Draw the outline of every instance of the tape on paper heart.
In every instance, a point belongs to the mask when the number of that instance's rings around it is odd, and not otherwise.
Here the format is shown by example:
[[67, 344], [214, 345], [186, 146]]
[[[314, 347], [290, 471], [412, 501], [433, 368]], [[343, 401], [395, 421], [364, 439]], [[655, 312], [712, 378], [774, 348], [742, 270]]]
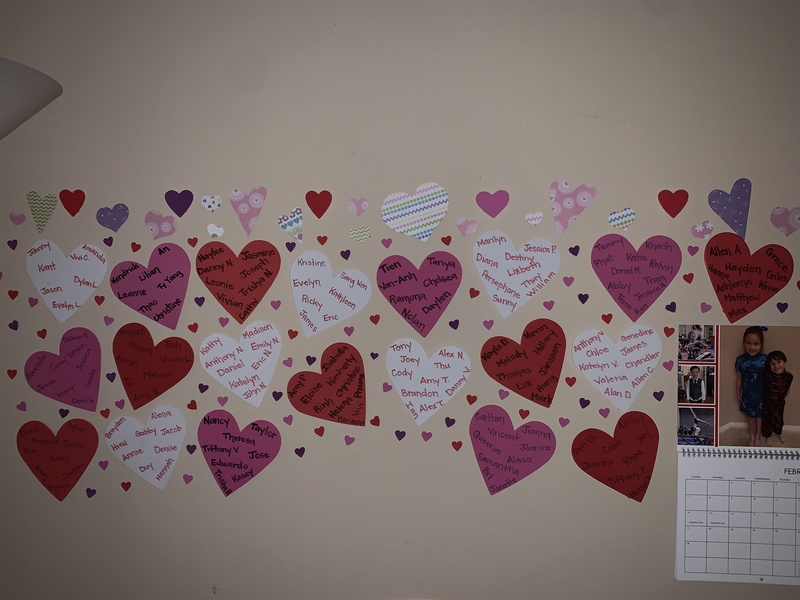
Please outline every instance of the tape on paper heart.
[[41, 240], [31, 246], [26, 255], [26, 269], [33, 284], [45, 304], [59, 323], [63, 323], [73, 314], [91, 297], [102, 282], [107, 270], [107, 260], [102, 250], [90, 244], [84, 244], [77, 247], [66, 257], [57, 244], [51, 241]]
[[453, 346], [445, 346], [436, 351], [429, 357], [419, 343], [413, 339], [405, 338], [397, 341], [388, 348], [386, 359], [386, 367], [391, 377], [394, 388], [417, 425], [421, 425], [431, 417], [465, 386], [471, 372], [471, 363], [469, 357], [460, 348]]
[[501, 406], [487, 405], [477, 410], [470, 421], [469, 433], [477, 463], [491, 496], [512, 486], [544, 466], [553, 456], [556, 446], [556, 438], [551, 428], [544, 423], [537, 421], [528, 421], [515, 429], [509, 415]]
[[749, 213], [752, 185], [749, 179], [743, 178], [736, 181], [733, 185], [730, 193], [717, 189], [710, 192], [708, 196], [708, 203], [711, 209], [741, 238], [745, 238]]
[[96, 410], [100, 387], [101, 349], [98, 338], [87, 328], [73, 328], [63, 334], [60, 343], [59, 354], [43, 351], [38, 351], [30, 355], [25, 364], [24, 373], [29, 386], [35, 391], [47, 397], [71, 407], [91, 411]]
[[122, 383], [132, 407], [136, 410], [155, 399], [181, 381], [190, 371], [195, 359], [191, 345], [184, 339], [177, 337], [166, 338], [154, 346], [149, 330], [143, 325], [136, 323], [130, 323], [121, 327], [115, 335], [112, 346], [115, 363]]
[[746, 242], [734, 233], [725, 232], [714, 236], [707, 242], [704, 252], [705, 264], [715, 293], [728, 320], [734, 323], [755, 310], [785, 287], [792, 277], [794, 266], [791, 253], [780, 245], [772, 244], [764, 246], [752, 254]]
[[200, 346], [198, 358], [206, 372], [222, 385], [241, 398], [256, 407], [260, 406], [264, 396], [267, 391], [281, 352], [281, 337], [279, 331], [270, 323], [263, 321], [256, 321], [243, 330], [238, 343], [226, 335], [213, 334], [204, 339]]
[[20, 427], [17, 434], [17, 449], [23, 460], [43, 487], [61, 502], [73, 489], [91, 462], [96, 452], [98, 444], [98, 435], [93, 425], [82, 419], [71, 419], [63, 424], [55, 436], [46, 424], [36, 421], [27, 422]]
[[418, 270], [405, 256], [393, 255], [386, 258], [379, 264], [376, 275], [377, 285], [383, 295], [395, 311], [418, 333], [423, 337], [427, 336], [436, 324], [454, 297], [462, 279], [462, 268], [458, 259], [450, 253], [439, 251], [430, 254], [424, 258]]
[[546, 408], [551, 406], [559, 380], [566, 350], [566, 341], [563, 330], [557, 323], [548, 319], [536, 319], [527, 324], [523, 332], [520, 343], [504, 336], [495, 336], [485, 342], [481, 350], [481, 363], [486, 373], [501, 385]]
[[573, 190], [565, 180], [555, 180], [551, 185], [549, 193], [552, 212], [555, 224], [556, 234], [560, 236], [578, 217], [593, 199], [597, 191], [593, 186], [580, 185]]
[[116, 265], [112, 270], [110, 278], [111, 290], [121, 302], [143, 316], [172, 330], [177, 327], [185, 299], [191, 266], [189, 257], [183, 248], [173, 243], [163, 243], [152, 250], [147, 267], [135, 261], [124, 261]]
[[656, 367], [661, 357], [662, 345], [660, 336], [648, 325], [631, 325], [620, 336], [618, 341], [614, 342], [604, 333], [596, 329], [589, 329], [578, 335], [573, 342], [572, 355], [574, 363], [591, 384], [613, 404], [623, 412], [627, 411]]
[[341, 323], [360, 311], [368, 303], [371, 293], [371, 283], [363, 272], [353, 269], [343, 271], [334, 276], [328, 258], [320, 252], [310, 251], [302, 254], [294, 262], [290, 270], [290, 280], [295, 303], [305, 335], [309, 336]]
[[554, 278], [560, 265], [560, 255], [557, 247], [546, 239], [533, 239], [516, 248], [503, 232], [493, 231], [484, 234], [477, 240], [473, 248], [473, 260], [479, 276], [491, 299], [502, 316], [507, 317], [528, 302]]
[[47, 224], [55, 209], [57, 204], [56, 195], [51, 193], [42, 197], [37, 192], [31, 191], [26, 194], [27, 203], [29, 207], [38, 232], [41, 233]]
[[651, 480], [657, 455], [659, 434], [655, 422], [645, 413], [634, 411], [622, 415], [616, 425], [613, 437], [598, 429], [587, 429], [578, 434], [572, 444], [572, 457], [580, 469], [601, 483], [622, 494], [638, 502], [643, 500]]
[[362, 357], [356, 348], [346, 343], [335, 343], [325, 349], [320, 360], [321, 374], [310, 371], [303, 371], [293, 374], [287, 386], [287, 394], [290, 402], [295, 409], [304, 414], [325, 420], [349, 425], [364, 426], [366, 411], [366, 395], [365, 374]]
[[426, 241], [446, 215], [449, 204], [449, 198], [445, 188], [435, 183], [426, 183], [417, 188], [414, 194], [400, 193], [393, 194], [384, 199], [381, 206], [381, 218], [393, 231], [412, 237], [421, 241]]
[[186, 425], [184, 417], [174, 406], [163, 405], [151, 410], [148, 420], [144, 425], [134, 417], [122, 416], [108, 424], [105, 435], [106, 444], [113, 455], [136, 474], [158, 489], [164, 489], [173, 471], [180, 452], [186, 432]]
[[96, 220], [101, 226], [111, 230], [116, 233], [128, 219], [129, 215], [129, 208], [123, 203], [118, 203], [111, 208], [107, 207], [99, 208], [96, 214]]
[[281, 436], [279, 430], [271, 422], [263, 420], [254, 421], [240, 430], [235, 418], [229, 412], [222, 410], [215, 410], [204, 416], [198, 427], [198, 443], [215, 481], [226, 497], [251, 481], [277, 457], [281, 446]]
[[208, 242], [198, 252], [195, 264], [197, 273], [206, 287], [220, 304], [240, 325], [250, 316], [273, 284], [280, 270], [281, 257], [274, 245], [264, 240], [253, 240], [244, 246], [237, 257], [225, 243], [217, 241]]
[[236, 213], [245, 232], [249, 236], [256, 224], [267, 195], [267, 189], [264, 186], [253, 188], [247, 195], [242, 189], [235, 188], [231, 191], [229, 199], [232, 207]]

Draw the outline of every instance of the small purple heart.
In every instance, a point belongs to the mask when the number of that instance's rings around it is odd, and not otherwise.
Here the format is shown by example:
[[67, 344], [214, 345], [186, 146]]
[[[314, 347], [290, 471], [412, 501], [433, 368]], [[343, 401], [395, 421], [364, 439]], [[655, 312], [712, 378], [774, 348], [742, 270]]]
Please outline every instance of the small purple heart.
[[220, 405], [220, 406], [224, 406], [228, 401], [228, 397], [226, 396], [218, 396], [217, 400]]
[[109, 229], [117, 233], [127, 220], [129, 215], [129, 209], [124, 203], [118, 203], [113, 208], [105, 207], [100, 208], [96, 213], [96, 221], [103, 227]]
[[36, 306], [38, 303], [38, 299], [34, 297], [29, 297], [28, 300], [29, 305], [31, 308]]
[[193, 476], [189, 474], [184, 474], [183, 477], [184, 483], [188, 485], [193, 479]]
[[590, 405], [590, 400], [583, 397], [582, 396], [579, 400], [579, 404], [582, 409], [584, 409]]
[[662, 391], [656, 391], [652, 393], [654, 394], [653, 395], [656, 400], [660, 402], [663, 398], [664, 396], [664, 392]]
[[391, 246], [392, 243], [392, 239], [390, 238], [383, 238], [381, 241], [382, 245], [387, 249]]
[[113, 238], [112, 236], [108, 236], [102, 240], [105, 245], [109, 247], [111, 247], [113, 244]]
[[393, 389], [391, 385], [387, 382], [383, 382], [382, 387], [384, 393], [386, 393], [392, 390]]
[[10, 249], [15, 250], [17, 246], [18, 242], [16, 239], [12, 239], [14, 240], [8, 240], [7, 243]]
[[421, 436], [425, 442], [429, 441], [431, 439], [432, 435], [432, 433], [431, 432], [423, 431], [421, 432]]
[[192, 454], [196, 451], [197, 447], [196, 445], [192, 444], [187, 444], [186, 448], [188, 453], [191, 455]]
[[113, 383], [115, 381], [116, 377], [116, 373], [114, 372], [110, 372], [106, 374], [106, 378], [109, 382]]
[[406, 432], [401, 430], [395, 430], [395, 435], [398, 441], [400, 441], [406, 436]]
[[370, 356], [372, 360], [374, 360], [378, 358], [379, 354], [375, 352], [370, 352]]
[[25, 401], [22, 401], [16, 405], [16, 408], [20, 411], [25, 412], [27, 408], [26, 403]]
[[301, 458], [304, 456], [305, 451], [305, 447], [299, 447], [294, 450], [294, 451], [297, 456]]
[[270, 302], [271, 305], [274, 310], [278, 310], [281, 305], [281, 301], [279, 300], [274, 300]]
[[705, 302], [701, 302], [700, 308], [702, 313], [705, 313], [711, 310], [712, 306], [709, 304]]
[[672, 371], [674, 365], [674, 361], [670, 360], [669, 361], [665, 361], [662, 366], [668, 371]]
[[355, 437], [349, 435], [345, 435], [344, 438], [345, 444], [348, 446], [354, 443], [355, 441]]
[[125, 405], [125, 401], [124, 399], [120, 399], [120, 400], [115, 401], [115, 405], [119, 410], [123, 409]]
[[670, 312], [675, 313], [676, 311], [676, 304], [673, 300], [665, 306], [665, 309]]
[[559, 417], [559, 423], [562, 428], [566, 427], [570, 422], [571, 421], [567, 418], [563, 417]]
[[579, 245], [574, 245], [576, 246], [569, 247], [569, 252], [574, 256], [578, 256], [580, 249]]
[[67, 418], [65, 417], [69, 414], [69, 410], [67, 409], [61, 408], [60, 410], [59, 408], [59, 413], [62, 418]]
[[777, 309], [778, 309], [780, 313], [784, 313], [788, 308], [788, 303], [784, 302], [778, 302], [777, 305]]
[[350, 256], [351, 253], [349, 249], [348, 249], [341, 251], [340, 254], [344, 260], [348, 260]]
[[103, 470], [106, 470], [109, 464], [109, 461], [107, 460], [100, 460], [98, 463], [99, 467]]
[[174, 190], [168, 190], [164, 196], [167, 204], [179, 218], [187, 212], [193, 201], [193, 195], [191, 191], [185, 190], [178, 192]]
[[500, 389], [498, 392], [499, 398], [502, 400], [506, 399], [509, 395], [509, 392], [503, 389]]
[[562, 278], [562, 279], [564, 283], [567, 287], [571, 286], [574, 281], [574, 277], [570, 276], [566, 276]]
[[201, 394], [206, 392], [209, 388], [209, 386], [205, 384], [201, 383], [199, 384], [198, 385], [198, 389]]
[[228, 324], [229, 320], [227, 317], [219, 317], [219, 319], [218, 320], [221, 326], [224, 327]]
[[494, 321], [492, 320], [485, 320], [483, 321], [483, 325], [487, 330], [491, 330], [494, 324]]
[[579, 301], [583, 304], [585, 304], [589, 297], [589, 295], [585, 293], [579, 293], [578, 296]]
[[205, 301], [205, 297], [201, 297], [203, 296], [199, 297], [195, 297], [194, 300], [195, 302], [198, 307], [202, 307]]
[[446, 417], [445, 420], [445, 424], [448, 428], [453, 426], [456, 422], [456, 420], [452, 418], [448, 417]]
[[293, 414], [292, 416], [291, 414], [284, 417], [283, 420], [287, 425], [291, 426], [293, 422]]
[[114, 321], [114, 318], [110, 316], [104, 316], [103, 319], [106, 326], [107, 326], [111, 325]]
[[285, 245], [288, 251], [291, 252], [295, 249], [296, 245], [296, 243], [294, 242], [286, 242]]
[[690, 256], [694, 256], [699, 250], [698, 246], [691, 245], [687, 247], [687, 250]]
[[307, 355], [306, 357], [306, 361], [309, 366], [313, 365], [316, 361], [317, 359], [316, 357], [311, 355]]
[[717, 189], [711, 191], [708, 196], [708, 205], [740, 238], [745, 239], [751, 198], [752, 183], [748, 179], [742, 178], [734, 182], [730, 193]]
[[289, 357], [283, 361], [283, 364], [287, 367], [291, 367], [293, 363], [293, 361], [292, 357]]
[[344, 329], [344, 333], [349, 337], [353, 334], [354, 330], [354, 327], [352, 326], [345, 326]]
[[92, 488], [86, 488], [86, 492], [87, 498], [92, 498], [96, 493], [96, 489]]
[[449, 321], [449, 325], [452, 329], [457, 330], [459, 326], [459, 321], [460, 320], [457, 319]]
[[551, 300], [549, 300], [543, 302], [543, 306], [549, 311], [554, 307], [555, 302]]
[[8, 324], [8, 327], [13, 330], [16, 331], [18, 330], [19, 324], [17, 320], [14, 320]]
[[608, 417], [610, 413], [610, 409], [608, 408], [603, 408], [598, 411], [599, 413], [604, 419]]

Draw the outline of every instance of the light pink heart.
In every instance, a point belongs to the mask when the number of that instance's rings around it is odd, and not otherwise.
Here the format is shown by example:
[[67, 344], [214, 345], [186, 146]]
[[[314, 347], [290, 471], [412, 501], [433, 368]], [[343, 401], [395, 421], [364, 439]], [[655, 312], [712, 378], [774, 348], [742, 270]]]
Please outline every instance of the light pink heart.
[[292, 416], [291, 414], [284, 417], [283, 420], [286, 424], [291, 426], [293, 422], [293, 414]]
[[17, 212], [12, 212], [9, 214], [9, 218], [14, 225], [18, 226], [25, 222], [26, 218], [25, 214]]
[[226, 396], [218, 396], [217, 400], [220, 405], [220, 406], [224, 406], [228, 401], [228, 397]]
[[549, 300], [543, 302], [543, 306], [549, 311], [551, 311], [554, 306], [555, 302], [551, 300]]
[[711, 305], [705, 302], [701, 302], [700, 307], [702, 313], [706, 313], [712, 309]]
[[189, 474], [185, 474], [184, 473], [183, 478], [185, 484], [189, 484], [193, 479], [193, 476]]
[[791, 209], [784, 207], [776, 207], [771, 211], [770, 218], [772, 225], [787, 237], [791, 235], [800, 228], [800, 207], [795, 207]]
[[431, 432], [423, 431], [421, 432], [421, 436], [425, 442], [429, 441], [431, 439], [432, 435], [432, 433]]
[[355, 438], [349, 435], [345, 435], [344, 439], [345, 443], [347, 446], [351, 445], [355, 442]]
[[600, 408], [598, 412], [604, 419], [608, 417], [610, 413], [610, 409], [608, 408]]

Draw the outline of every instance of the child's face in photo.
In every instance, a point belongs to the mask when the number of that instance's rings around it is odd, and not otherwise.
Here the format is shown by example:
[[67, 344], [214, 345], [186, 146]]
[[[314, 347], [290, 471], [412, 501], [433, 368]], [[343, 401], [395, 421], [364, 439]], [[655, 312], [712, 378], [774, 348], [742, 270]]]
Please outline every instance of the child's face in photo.
[[761, 341], [757, 334], [752, 334], [746, 335], [744, 342], [744, 347], [745, 353], [751, 356], [755, 356], [759, 354], [761, 350]]
[[778, 375], [783, 374], [785, 370], [785, 362], [777, 358], [770, 359], [770, 367], [772, 372]]
[[698, 368], [694, 368], [690, 370], [690, 374], [692, 379], [698, 379], [700, 374], [700, 372]]

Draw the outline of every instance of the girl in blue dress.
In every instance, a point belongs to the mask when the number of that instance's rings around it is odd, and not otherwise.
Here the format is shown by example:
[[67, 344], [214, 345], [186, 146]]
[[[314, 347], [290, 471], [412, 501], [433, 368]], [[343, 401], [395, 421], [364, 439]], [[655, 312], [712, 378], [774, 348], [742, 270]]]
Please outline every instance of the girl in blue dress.
[[743, 336], [743, 345], [744, 353], [738, 356], [735, 363], [736, 377], [736, 391], [739, 404], [739, 409], [747, 418], [749, 438], [748, 446], [759, 446], [761, 442], [760, 437], [761, 431], [762, 407], [765, 385], [766, 361], [767, 355], [762, 352], [764, 341], [763, 331], [757, 325], [746, 329]]

